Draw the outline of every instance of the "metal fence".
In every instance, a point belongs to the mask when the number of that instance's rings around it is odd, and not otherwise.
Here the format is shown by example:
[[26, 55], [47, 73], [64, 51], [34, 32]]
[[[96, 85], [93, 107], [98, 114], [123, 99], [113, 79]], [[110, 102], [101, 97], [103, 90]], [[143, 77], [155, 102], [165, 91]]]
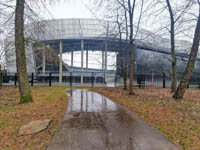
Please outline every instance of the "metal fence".
[[[62, 83], [59, 83], [59, 73], [57, 72], [46, 72], [44, 73], [40, 72], [36, 72], [38, 73], [33, 73], [28, 75], [30, 85], [33, 86], [64, 86], [77, 87], [81, 86], [90, 87], [122, 87], [123, 85], [123, 78], [115, 74], [99, 72], [84, 72], [82, 78], [81, 76], [81, 72], [64, 72], [62, 75]], [[148, 88], [152, 87], [157, 88], [170, 88], [172, 79], [171, 75], [161, 74], [157, 74], [151, 73], [153, 74], [135, 74], [134, 77], [134, 86], [140, 88]], [[17, 73], [13, 73], [5, 72], [2, 74], [2, 78], [3, 84], [1, 85], [8, 85], [6, 86], [12, 85], [17, 86], [18, 84], [18, 80]], [[193, 74], [193, 76], [190, 80], [188, 87], [193, 88], [200, 88], [200, 77], [198, 76], [194, 76]], [[177, 86], [180, 81], [181, 77], [181, 76], [177, 76]], [[129, 82], [129, 80], [127, 80], [127, 85]]]
[[[108, 74], [96, 72], [84, 72], [82, 77], [81, 74], [80, 72], [63, 72], [62, 77], [62, 83], [59, 82], [59, 73], [57, 72], [49, 72], [41, 73], [43, 72], [38, 72], [36, 73], [32, 73], [28, 75], [29, 82], [31, 86], [77, 86], [97, 87], [111, 86], [112, 87], [118, 86], [117, 83], [120, 79], [120, 77], [114, 74]], [[3, 86], [4, 85], [12, 85], [17, 86], [18, 84], [18, 80], [17, 73], [4, 72], [2, 75]], [[82, 78], [82, 82], [81, 83], [81, 78]]]

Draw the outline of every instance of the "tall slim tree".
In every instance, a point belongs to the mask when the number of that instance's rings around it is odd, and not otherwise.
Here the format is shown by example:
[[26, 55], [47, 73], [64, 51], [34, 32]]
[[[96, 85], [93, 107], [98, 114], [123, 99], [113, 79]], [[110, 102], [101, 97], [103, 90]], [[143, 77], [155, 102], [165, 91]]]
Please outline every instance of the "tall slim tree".
[[196, 26], [195, 32], [193, 40], [193, 42], [190, 55], [186, 68], [183, 74], [182, 78], [178, 87], [174, 95], [174, 98], [177, 99], [182, 99], [185, 93], [185, 91], [191, 76], [194, 69], [195, 63], [199, 48], [200, 36], [200, 0], [197, 0], [197, 2], [199, 6], [198, 16]]
[[[129, 76], [130, 79], [129, 84], [129, 93], [130, 95], [134, 94], [133, 87], [134, 89], [134, 61], [135, 63], [134, 56], [134, 52], [135, 50], [134, 43], [137, 36], [137, 32], [138, 33], [141, 20], [143, 11], [144, 1], [144, 0], [139, 1], [141, 2], [141, 7], [139, 13], [136, 14], [135, 9], [136, 11], [136, 0], [130, 1], [132, 0], [128, 0], [128, 12], [127, 10], [129, 17], [129, 27], [130, 25], [129, 38], [130, 54], [129, 65], [130, 63], [129, 68], [130, 71]], [[137, 26], [135, 31], [134, 31], [134, 18], [137, 14], [138, 15], [138, 19], [139, 18], [137, 22], [136, 21], [135, 23], [137, 23]], [[134, 35], [134, 32], [136, 33]]]
[[[128, 58], [129, 54], [128, 56], [128, 51], [129, 45], [128, 40], [129, 36], [128, 38], [129, 33], [128, 28], [128, 21], [127, 12], [125, 8], [124, 7], [124, 12], [125, 24], [125, 28], [126, 32], [125, 30], [126, 36], [126, 44], [125, 53], [126, 57], [125, 55], [126, 60], [125, 63], [126, 64], [125, 69], [127, 69], [123, 72], [125, 72], [124, 77], [124, 81], [126, 81], [127, 81], [128, 77], [128, 68], [129, 70]], [[127, 84], [125, 89], [126, 91], [127, 89]], [[125, 83], [127, 82], [123, 82]]]
[[[1, 60], [3, 56], [3, 52], [2, 48], [3, 50], [2, 46], [3, 48], [2, 44], [3, 45], [1, 41], [0, 42], [0, 88], [2, 85], [2, 74], [1, 67], [2, 69], [1, 65], [1, 61], [3, 60]], [[1, 34], [1, 33], [0, 32], [0, 34]], [[0, 40], [1, 40], [1, 39], [0, 38]]]
[[0, 65], [0, 88], [2, 85], [2, 76], [1, 67], [1, 63]]
[[135, 7], [136, 0], [134, 0], [131, 4], [131, 0], [128, 0], [128, 12], [129, 16], [130, 28], [130, 34], [129, 38], [130, 42], [130, 68], [129, 66], [130, 70], [130, 74], [129, 77], [130, 75], [129, 79], [130, 77], [129, 86], [129, 94], [134, 94], [133, 88], [134, 86], [134, 47], [133, 43], [134, 45], [133, 32], [133, 19]]
[[175, 23], [174, 14], [172, 9], [171, 4], [169, 0], [166, 0], [167, 6], [169, 11], [170, 17], [171, 27], [170, 31], [171, 47], [171, 54], [172, 62], [171, 60], [172, 66], [172, 80], [171, 87], [171, 91], [174, 92], [176, 91], [177, 76], [176, 67], [176, 63], [177, 61], [175, 51]]
[[[129, 56], [129, 94], [132, 95], [134, 94], [134, 61], [134, 50], [135, 52], [134, 45], [135, 39], [137, 36], [138, 30], [139, 32], [139, 27], [143, 11], [144, 0], [141, 0], [141, 8], [139, 12], [139, 13], [136, 14], [136, 0], [117, 0], [118, 3], [124, 8], [127, 13], [126, 15], [126, 12], [124, 18], [125, 16], [126, 28], [126, 34], [128, 33], [129, 39], [129, 49], [127, 53], [130, 53], [128, 54]], [[138, 17], [139, 18], [137, 22], [134, 18], [134, 17]], [[134, 23], [138, 25], [136, 26], [138, 27], [134, 28]], [[139, 5], [139, 1], [137, 1], [138, 3]], [[129, 30], [127, 33], [128, 28], [129, 29]], [[137, 29], [135, 30], [133, 29]]]
[[126, 51], [126, 49], [123, 49], [122, 45], [122, 41], [123, 41], [122, 37], [124, 33], [123, 28], [124, 30], [123, 23], [124, 25], [124, 21], [126, 21], [124, 14], [125, 11], [126, 13], [126, 10], [124, 8], [120, 9], [122, 8], [118, 6], [117, 9], [116, 22], [118, 29], [119, 42], [119, 50], [120, 66], [121, 74], [123, 78], [123, 84], [124, 88], [122, 89], [127, 90], [127, 71], [125, 63], [126, 62], [126, 58], [123, 57], [125, 56], [123, 51], [127, 52]]
[[[174, 92], [176, 91], [177, 83], [177, 71], [176, 66], [177, 62], [176, 53], [174, 52], [176, 52], [175, 48], [176, 50], [175, 37], [176, 33], [175, 32], [175, 26], [180, 19], [182, 19], [182, 18], [188, 9], [190, 9], [191, 4], [191, 0], [188, 0], [188, 2], [183, 4], [184, 5], [186, 5], [182, 8], [181, 12], [180, 10], [176, 12], [175, 13], [172, 7], [171, 1], [170, 0], [166, 0], [166, 2], [168, 10], [170, 17], [170, 26], [169, 33], [170, 31], [171, 48], [171, 55], [172, 61], [171, 59], [172, 69], [172, 76], [171, 91]], [[176, 15], [176, 13], [178, 14], [179, 12], [179, 15]]]
[[24, 30], [24, 10], [25, 0], [16, 0], [15, 20], [15, 40], [16, 54], [16, 58], [17, 70], [19, 86], [20, 98], [20, 103], [23, 103], [32, 102], [32, 96], [28, 80], [28, 77], [26, 63], [25, 45]]

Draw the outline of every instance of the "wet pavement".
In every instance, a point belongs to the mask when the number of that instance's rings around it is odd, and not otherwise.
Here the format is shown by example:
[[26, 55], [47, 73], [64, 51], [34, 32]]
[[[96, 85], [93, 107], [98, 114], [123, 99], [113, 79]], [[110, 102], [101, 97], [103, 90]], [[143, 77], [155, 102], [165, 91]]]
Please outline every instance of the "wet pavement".
[[50, 145], [48, 146], [47, 150], [181, 150], [178, 148], [155, 129], [137, 117], [126, 109], [107, 98], [97, 93], [85, 90], [73, 90], [68, 93], [69, 98], [68, 103], [68, 107], [61, 124], [57, 130], [51, 141]]

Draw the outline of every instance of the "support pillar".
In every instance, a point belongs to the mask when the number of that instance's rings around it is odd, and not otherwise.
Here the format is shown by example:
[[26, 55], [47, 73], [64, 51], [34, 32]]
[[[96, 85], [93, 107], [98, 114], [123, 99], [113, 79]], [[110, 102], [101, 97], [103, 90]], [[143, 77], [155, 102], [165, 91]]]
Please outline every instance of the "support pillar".
[[107, 43], [106, 41], [105, 48], [105, 71], [107, 71], [107, 54], [108, 48]]
[[83, 85], [83, 74], [84, 60], [84, 40], [81, 40], [81, 85]]
[[88, 72], [88, 49], [86, 52], [86, 69]]
[[71, 51], [71, 69], [73, 69], [73, 65], [74, 53], [75, 52]]
[[105, 82], [106, 84], [106, 80], [107, 76], [106, 77], [107, 73], [107, 57], [108, 45], [108, 41], [106, 41], [105, 46], [105, 65], [104, 76]]
[[108, 42], [109, 28], [109, 23], [108, 21], [107, 26], [106, 36], [105, 47], [105, 63], [104, 76], [104, 82], [106, 85], [106, 81], [107, 75], [106, 77], [107, 73], [107, 56], [108, 46]]
[[105, 64], [104, 66], [105, 62], [105, 51], [102, 50], [102, 70], [104, 73], [104, 68]]
[[63, 44], [61, 40], [60, 42], [60, 46], [59, 44], [60, 51], [59, 64], [59, 84], [62, 84], [62, 80], [63, 70], [62, 58], [63, 48]]

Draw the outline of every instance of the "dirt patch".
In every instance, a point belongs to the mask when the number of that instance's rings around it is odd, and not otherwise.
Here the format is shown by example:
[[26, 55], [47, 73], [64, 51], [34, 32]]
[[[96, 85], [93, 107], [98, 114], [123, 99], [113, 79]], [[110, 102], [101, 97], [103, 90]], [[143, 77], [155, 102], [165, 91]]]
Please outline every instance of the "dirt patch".
[[186, 150], [200, 150], [200, 90], [187, 90], [184, 99], [181, 101], [176, 101], [172, 98], [173, 94], [170, 91], [170, 89], [135, 89], [136, 96], [129, 96], [127, 91], [117, 88], [97, 88], [92, 90], [102, 94], [123, 105], [156, 128], [162, 132], [166, 136], [175, 143], [182, 147]]
[[[45, 150], [51, 138], [59, 124], [62, 119], [64, 113], [66, 109], [66, 105], [67, 101], [66, 92], [65, 88], [61, 87], [51, 87], [53, 88], [45, 87], [32, 87], [32, 91], [34, 102], [26, 104], [19, 105], [19, 99], [18, 88], [12, 87], [2, 87], [0, 90], [0, 150]], [[25, 136], [19, 136], [18, 132], [21, 127], [26, 124], [32, 121], [37, 120], [43, 120], [48, 119], [52, 120], [49, 127], [45, 130], [37, 134]]]

